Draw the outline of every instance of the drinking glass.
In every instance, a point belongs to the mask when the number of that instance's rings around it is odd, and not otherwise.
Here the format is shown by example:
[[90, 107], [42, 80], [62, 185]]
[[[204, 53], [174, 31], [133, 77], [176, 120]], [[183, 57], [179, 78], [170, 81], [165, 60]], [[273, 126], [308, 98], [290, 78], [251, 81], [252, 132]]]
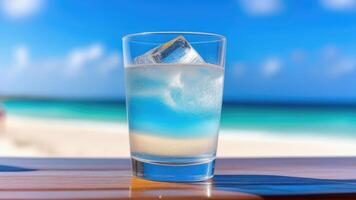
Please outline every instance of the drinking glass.
[[210, 33], [180, 32], [148, 32], [126, 35], [123, 39], [123, 53], [125, 72], [127, 117], [128, 121], [133, 175], [150, 180], [174, 182], [188, 182], [205, 180], [213, 177], [216, 154], [222, 102], [224, 74], [225, 48], [226, 40], [224, 36]]

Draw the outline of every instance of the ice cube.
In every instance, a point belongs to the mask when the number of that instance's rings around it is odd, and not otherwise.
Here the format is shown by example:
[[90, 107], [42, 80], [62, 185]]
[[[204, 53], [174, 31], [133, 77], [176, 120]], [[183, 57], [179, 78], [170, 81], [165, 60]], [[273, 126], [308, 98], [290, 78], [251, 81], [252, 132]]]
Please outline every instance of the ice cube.
[[179, 36], [149, 51], [142, 55], [135, 58], [135, 64], [147, 64], [164, 63], [168, 63], [191, 64], [203, 64], [205, 63], [203, 59], [197, 52], [188, 42], [183, 36]]

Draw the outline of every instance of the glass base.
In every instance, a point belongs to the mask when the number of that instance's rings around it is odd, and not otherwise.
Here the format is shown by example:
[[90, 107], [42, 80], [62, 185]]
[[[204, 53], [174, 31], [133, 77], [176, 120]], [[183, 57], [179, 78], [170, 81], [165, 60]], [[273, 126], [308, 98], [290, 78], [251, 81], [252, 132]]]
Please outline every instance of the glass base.
[[150, 163], [137, 160], [134, 158], [132, 158], [133, 175], [142, 178], [155, 181], [174, 182], [192, 182], [203, 181], [209, 179], [213, 177], [215, 164], [215, 159], [209, 162], [205, 163], [194, 164], [184, 165], [179, 165]]

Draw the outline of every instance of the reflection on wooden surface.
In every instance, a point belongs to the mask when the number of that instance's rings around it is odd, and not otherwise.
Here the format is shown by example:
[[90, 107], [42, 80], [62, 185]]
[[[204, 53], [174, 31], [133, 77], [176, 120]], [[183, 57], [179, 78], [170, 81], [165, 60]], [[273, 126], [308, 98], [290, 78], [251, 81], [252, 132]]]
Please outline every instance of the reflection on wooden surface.
[[130, 183], [130, 188], [129, 197], [134, 198], [154, 197], [163, 198], [175, 196], [186, 197], [191, 197], [189, 198], [196, 197], [211, 197], [211, 188], [212, 186], [210, 182], [205, 183], [202, 185], [187, 184], [171, 183], [158, 182], [150, 181], [134, 177], [132, 177]]
[[131, 177], [130, 161], [126, 159], [46, 159], [12, 158], [0, 158], [0, 199], [4, 200], [15, 199], [144, 199], [245, 199], [249, 200], [260, 199], [286, 199], [290, 200], [297, 199], [356, 199], [356, 158], [287, 158], [221, 159], [217, 161], [216, 170], [216, 176], [212, 179], [204, 182], [188, 183], [171, 183], [157, 182]]
[[150, 181], [134, 177], [132, 177], [131, 180], [129, 196], [131, 198], [135, 198], [139, 199], [146, 198], [152, 198], [165, 199], [169, 198], [178, 199], [196, 199], [207, 198], [211, 199], [226, 198], [232, 198], [230, 197], [245, 199], [260, 199], [255, 195], [237, 192], [222, 191], [216, 190], [212, 190], [213, 186], [213, 180], [203, 181], [205, 182], [189, 183], [170, 183]]

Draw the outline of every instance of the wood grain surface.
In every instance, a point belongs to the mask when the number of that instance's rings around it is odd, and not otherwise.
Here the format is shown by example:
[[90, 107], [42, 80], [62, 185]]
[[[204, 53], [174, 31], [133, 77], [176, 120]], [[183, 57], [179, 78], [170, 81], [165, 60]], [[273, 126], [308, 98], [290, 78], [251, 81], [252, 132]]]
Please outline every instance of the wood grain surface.
[[215, 177], [207, 181], [188, 184], [184, 183], [169, 183], [149, 181], [131, 177], [130, 161], [126, 159], [78, 159], [74, 158], [62, 159], [30, 158], [0, 158], [0, 199], [10, 200], [15, 199], [118, 199], [243, 199], [249, 200], [266, 199], [341, 199], [356, 199], [356, 158], [352, 157], [342, 158], [251, 158], [221, 159], [217, 160]]

